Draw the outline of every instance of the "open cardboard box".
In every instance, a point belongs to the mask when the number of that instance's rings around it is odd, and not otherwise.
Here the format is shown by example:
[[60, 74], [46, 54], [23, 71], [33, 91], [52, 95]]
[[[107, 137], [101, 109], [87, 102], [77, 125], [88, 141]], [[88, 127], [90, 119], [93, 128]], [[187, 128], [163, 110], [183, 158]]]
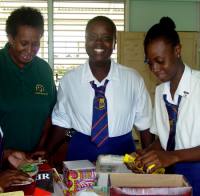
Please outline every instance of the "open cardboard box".
[[191, 186], [190, 186], [182, 175], [158, 174], [140, 174], [120, 173], [114, 173], [110, 174], [110, 196], [131, 195], [163, 195], [172, 195], [187, 196], [191, 196], [192, 194], [192, 190]]

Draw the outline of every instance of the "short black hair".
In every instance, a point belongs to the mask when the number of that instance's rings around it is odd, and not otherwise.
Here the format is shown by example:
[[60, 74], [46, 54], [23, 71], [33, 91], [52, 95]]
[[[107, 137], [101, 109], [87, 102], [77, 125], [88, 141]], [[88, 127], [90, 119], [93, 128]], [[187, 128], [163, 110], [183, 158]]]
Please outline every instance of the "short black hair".
[[175, 45], [180, 44], [180, 39], [178, 34], [176, 30], [175, 29], [176, 27], [174, 22], [171, 18], [167, 17], [162, 17], [160, 20], [160, 22], [152, 26], [148, 31], [145, 37], [144, 42], [144, 49], [146, 50], [147, 45], [154, 40], [160, 38], [162, 38], [173, 46], [177, 46]]
[[105, 22], [109, 24], [112, 29], [115, 40], [116, 38], [116, 31], [117, 31], [115, 23], [109, 18], [105, 16], [97, 16], [89, 20], [86, 26], [86, 33], [88, 29], [92, 23], [99, 22]]
[[40, 11], [34, 8], [30, 7], [24, 7], [24, 6], [17, 9], [12, 12], [11, 13], [6, 22], [6, 33], [12, 35], [14, 38], [17, 34], [18, 28], [25, 25], [30, 26], [34, 28], [38, 28], [40, 30], [43, 36], [44, 28], [44, 19]]

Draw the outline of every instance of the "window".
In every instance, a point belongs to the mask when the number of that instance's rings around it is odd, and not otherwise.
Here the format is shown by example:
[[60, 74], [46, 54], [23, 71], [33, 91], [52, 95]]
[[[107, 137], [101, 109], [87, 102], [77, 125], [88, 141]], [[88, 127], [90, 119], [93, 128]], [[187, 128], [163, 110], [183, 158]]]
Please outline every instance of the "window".
[[[107, 16], [112, 19], [115, 23], [118, 31], [124, 30], [124, 1], [82, 1], [74, 1], [54, 0], [52, 4], [53, 5], [52, 14], [48, 6], [51, 6], [48, 0], [34, 0], [30, 1], [16, 0], [0, 0], [0, 47], [3, 47], [7, 40], [5, 29], [5, 25], [6, 19], [12, 10], [24, 5], [38, 8], [42, 13], [45, 19], [45, 30], [44, 35], [41, 41], [41, 47], [38, 55], [48, 61], [54, 70], [54, 74], [56, 75], [56, 80], [58, 80], [66, 71], [71, 69], [84, 63], [87, 58], [87, 55], [85, 51], [85, 27], [89, 19], [90, 19], [98, 15], [102, 15]], [[52, 30], [48, 28], [48, 23], [52, 18]], [[116, 52], [115, 50], [112, 57], [115, 59], [117, 58]], [[52, 53], [53, 55], [49, 54], [49, 49], [53, 48]], [[47, 44], [49, 39], [49, 45]]]

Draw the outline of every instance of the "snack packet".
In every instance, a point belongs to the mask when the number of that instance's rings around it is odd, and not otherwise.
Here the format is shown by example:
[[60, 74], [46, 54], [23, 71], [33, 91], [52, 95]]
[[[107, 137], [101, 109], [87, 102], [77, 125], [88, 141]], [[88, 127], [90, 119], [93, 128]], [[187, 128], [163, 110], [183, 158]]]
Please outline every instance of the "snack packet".
[[33, 176], [37, 174], [38, 173], [38, 169], [37, 165], [36, 165], [32, 163], [26, 163], [22, 165], [18, 168], [18, 169], [30, 175], [31, 176]]
[[[146, 170], [142, 167], [140, 167], [136, 166], [135, 161], [135, 160], [137, 156], [136, 152], [135, 154], [129, 155], [131, 154], [125, 154], [124, 159], [123, 157], [123, 161], [127, 166], [127, 167], [133, 171], [134, 173], [138, 173], [142, 174], [149, 173], [150, 170], [154, 167], [155, 167], [155, 164], [153, 164], [149, 165], [147, 169]], [[153, 172], [151, 173], [154, 174], [163, 174], [165, 173], [165, 169], [163, 168], [159, 168], [157, 169]]]

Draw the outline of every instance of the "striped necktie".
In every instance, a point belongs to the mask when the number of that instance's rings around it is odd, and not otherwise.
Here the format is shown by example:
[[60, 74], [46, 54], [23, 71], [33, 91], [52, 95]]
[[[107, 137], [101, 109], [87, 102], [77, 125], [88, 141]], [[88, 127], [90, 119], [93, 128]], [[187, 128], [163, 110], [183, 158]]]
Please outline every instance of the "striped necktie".
[[105, 92], [106, 86], [109, 80], [105, 80], [105, 82], [103, 86], [101, 86], [97, 87], [93, 80], [90, 83], [95, 92], [95, 96], [93, 102], [93, 113], [92, 122], [91, 137], [91, 141], [94, 142], [99, 148], [102, 144], [106, 143], [105, 142], [108, 138], [108, 125], [107, 106], [107, 101], [105, 96]]
[[164, 97], [163, 98], [165, 103], [169, 118], [170, 129], [169, 136], [167, 144], [167, 146], [166, 150], [169, 151], [174, 151], [175, 149], [175, 141], [176, 129], [176, 125], [178, 117], [178, 110], [179, 106], [182, 96], [179, 95], [178, 100], [178, 101], [177, 105], [172, 104], [168, 102], [166, 96], [167, 98], [166, 94], [162, 96]]

